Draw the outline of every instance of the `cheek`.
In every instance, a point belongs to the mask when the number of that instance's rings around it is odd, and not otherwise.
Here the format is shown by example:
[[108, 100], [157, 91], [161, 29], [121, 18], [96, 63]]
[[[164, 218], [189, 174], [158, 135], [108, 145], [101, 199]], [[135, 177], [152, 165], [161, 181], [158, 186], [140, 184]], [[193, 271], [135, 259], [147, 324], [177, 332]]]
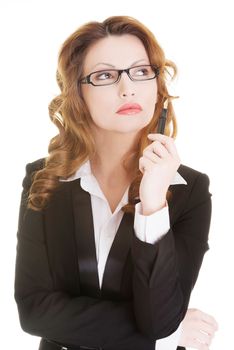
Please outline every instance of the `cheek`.
[[83, 97], [89, 111], [92, 115], [92, 109], [94, 109], [94, 106], [98, 107], [98, 99], [97, 95], [99, 95], [95, 93], [94, 89], [92, 89], [89, 87], [84, 86], [83, 89]]
[[86, 102], [90, 112], [92, 116], [104, 115], [109, 113], [112, 112], [115, 107], [116, 99], [114, 95], [110, 90], [100, 87], [101, 88], [97, 88], [97, 90], [92, 89], [86, 96]]
[[148, 108], [152, 109], [152, 107], [157, 101], [157, 96], [158, 92], [157, 83], [155, 80], [151, 80], [151, 81], [146, 82], [140, 86], [139, 85], [139, 89], [135, 92], [137, 92], [136, 97], [136, 101], [138, 96], [140, 99], [144, 104], [146, 108]]
[[112, 94], [109, 88], [109, 90], [100, 87], [95, 90], [95, 88], [90, 90], [84, 95], [84, 99], [88, 108], [89, 112], [94, 123], [100, 127], [105, 128], [110, 121], [111, 123], [110, 115], [112, 115], [114, 111], [116, 102], [112, 91]]
[[150, 89], [145, 89], [144, 94], [142, 97], [144, 101], [145, 110], [147, 114], [147, 115], [152, 117], [155, 109], [156, 108], [157, 96], [157, 87], [154, 86]]
[[157, 96], [157, 92], [158, 92], [156, 83], [155, 85], [154, 83], [149, 89], [145, 89], [143, 98], [145, 102], [145, 113], [146, 111], [145, 118], [145, 122], [148, 124], [151, 120], [154, 114], [155, 108], [156, 108]]
[[149, 89], [150, 93], [149, 94], [149, 98], [152, 102], [153, 103], [155, 104], [157, 101], [157, 95], [158, 91], [157, 87], [157, 83], [155, 83], [153, 84], [151, 89]]

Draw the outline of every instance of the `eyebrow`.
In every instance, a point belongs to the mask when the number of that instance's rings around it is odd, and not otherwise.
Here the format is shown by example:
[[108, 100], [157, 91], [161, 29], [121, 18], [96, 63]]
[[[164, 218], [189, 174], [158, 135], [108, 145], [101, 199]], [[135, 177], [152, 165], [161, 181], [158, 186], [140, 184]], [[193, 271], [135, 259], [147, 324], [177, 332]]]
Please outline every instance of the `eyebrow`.
[[[92, 69], [94, 69], [96, 66], [101, 65], [105, 65], [115, 68], [115, 66], [111, 64], [103, 62], [99, 62], [101, 63], [97, 63], [95, 66], [94, 65]], [[141, 61], [147, 61], [147, 59], [141, 59], [139, 60], [138, 60], [132, 63], [130, 67], [131, 67], [137, 63]]]

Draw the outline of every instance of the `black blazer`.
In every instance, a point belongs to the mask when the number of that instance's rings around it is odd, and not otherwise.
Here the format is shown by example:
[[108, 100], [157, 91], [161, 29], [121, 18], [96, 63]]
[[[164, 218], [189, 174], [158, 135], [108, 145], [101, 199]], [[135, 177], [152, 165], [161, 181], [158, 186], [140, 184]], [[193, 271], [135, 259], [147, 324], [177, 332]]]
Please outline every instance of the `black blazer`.
[[[211, 194], [209, 190], [209, 179], [207, 175], [182, 164], [177, 171], [187, 180], [188, 185], [171, 185], [172, 197], [169, 201], [170, 229], [158, 242], [152, 244], [139, 240], [134, 233], [134, 218], [132, 214], [124, 214], [111, 248], [105, 268], [101, 291], [99, 285], [90, 194], [81, 188], [79, 179], [69, 182], [61, 182], [61, 186], [52, 198], [48, 207], [41, 212], [26, 209], [25, 202], [30, 185], [32, 172], [44, 167], [44, 157], [26, 165], [26, 174], [23, 180], [23, 188], [20, 205], [17, 238], [17, 250], [15, 276], [15, 299], [17, 303], [21, 327], [25, 332], [69, 346], [99, 346], [106, 350], [154, 350], [156, 339], [166, 337], [176, 330], [186, 314], [192, 290], [196, 282], [205, 252], [209, 249], [208, 238], [211, 214]], [[52, 349], [42, 341], [40, 350]]]

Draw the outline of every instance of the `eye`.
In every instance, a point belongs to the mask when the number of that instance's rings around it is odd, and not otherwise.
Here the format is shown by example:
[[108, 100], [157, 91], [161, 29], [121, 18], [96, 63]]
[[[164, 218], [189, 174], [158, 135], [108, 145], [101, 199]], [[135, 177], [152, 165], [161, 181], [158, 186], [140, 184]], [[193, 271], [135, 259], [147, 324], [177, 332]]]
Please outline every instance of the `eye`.
[[140, 75], [140, 76], [143, 75], [148, 75], [149, 73], [149, 69], [147, 68], [142, 68], [138, 69], [136, 72], [135, 70], [135, 74]]
[[108, 71], [104, 71], [106, 72], [98, 73], [94, 76], [95, 79], [100, 80], [107, 80], [109, 78], [113, 78], [112, 74], [110, 74], [112, 73]]
[[149, 65], [142, 65], [144, 66], [140, 66], [132, 67], [130, 71], [131, 76], [136, 80], [147, 80], [153, 78], [155, 74], [151, 66]]

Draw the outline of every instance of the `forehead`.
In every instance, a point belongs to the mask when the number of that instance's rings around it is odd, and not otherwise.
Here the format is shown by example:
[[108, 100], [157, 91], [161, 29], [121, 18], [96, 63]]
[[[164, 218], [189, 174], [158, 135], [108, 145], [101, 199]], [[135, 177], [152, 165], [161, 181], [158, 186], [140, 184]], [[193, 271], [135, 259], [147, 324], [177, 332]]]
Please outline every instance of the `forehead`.
[[134, 62], [138, 60], [144, 59], [147, 61], [149, 60], [147, 53], [143, 44], [139, 38], [133, 35], [127, 34], [123, 34], [125, 35], [117, 36], [111, 35], [105, 38], [99, 40], [94, 44], [90, 47], [85, 58], [84, 65], [84, 71], [88, 72], [93, 69], [97, 70], [107, 66], [105, 65], [97, 65], [98, 63], [103, 62], [108, 63], [112, 65], [116, 68], [124, 68], [131, 65]]

